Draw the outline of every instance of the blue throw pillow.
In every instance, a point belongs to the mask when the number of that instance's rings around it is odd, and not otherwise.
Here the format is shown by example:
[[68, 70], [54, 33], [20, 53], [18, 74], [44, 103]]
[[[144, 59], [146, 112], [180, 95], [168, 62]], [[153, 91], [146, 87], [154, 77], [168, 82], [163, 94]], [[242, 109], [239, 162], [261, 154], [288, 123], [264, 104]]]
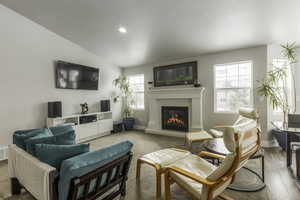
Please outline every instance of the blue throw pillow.
[[25, 141], [30, 138], [33, 137], [40, 135], [41, 136], [52, 136], [52, 134], [49, 130], [48, 128], [42, 128], [40, 129], [22, 130], [16, 131], [14, 132], [13, 137], [13, 143], [17, 145], [18, 147], [24, 149], [22, 150], [26, 150], [26, 145]]
[[66, 145], [71, 145], [75, 144], [75, 131], [74, 130], [67, 132], [59, 134], [60, 135], [54, 135], [39, 134], [26, 140], [25, 139], [26, 151], [34, 156], [36, 155], [35, 146], [37, 144], [47, 144]]
[[89, 144], [84, 144], [66, 145], [62, 145], [42, 144], [36, 144], [35, 147], [36, 152], [36, 156], [39, 160], [52, 166], [59, 170], [62, 162], [67, 159], [78, 155], [81, 154], [89, 152]]
[[55, 144], [56, 140], [57, 139], [53, 136], [45, 137], [37, 135], [37, 136], [29, 138], [30, 139], [25, 140], [26, 146], [26, 151], [32, 155], [34, 156], [36, 155], [35, 146], [37, 144]]
[[55, 144], [60, 145], [70, 145], [75, 144], [76, 134], [75, 136], [75, 131], [73, 130], [68, 130], [68, 131], [61, 133], [57, 135], [54, 135], [54, 136], [56, 139]]
[[63, 125], [61, 126], [49, 127], [50, 131], [54, 134], [52, 135], [57, 135], [62, 134], [66, 132], [72, 131], [74, 130], [72, 126], [70, 125]]

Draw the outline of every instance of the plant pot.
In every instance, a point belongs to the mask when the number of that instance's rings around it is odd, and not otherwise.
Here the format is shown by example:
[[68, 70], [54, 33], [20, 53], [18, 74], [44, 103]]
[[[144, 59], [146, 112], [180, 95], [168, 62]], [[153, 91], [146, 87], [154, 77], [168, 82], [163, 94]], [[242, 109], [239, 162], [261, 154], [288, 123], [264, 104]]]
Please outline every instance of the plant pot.
[[135, 119], [130, 117], [131, 118], [123, 118], [123, 121], [125, 130], [132, 130], [134, 127]]

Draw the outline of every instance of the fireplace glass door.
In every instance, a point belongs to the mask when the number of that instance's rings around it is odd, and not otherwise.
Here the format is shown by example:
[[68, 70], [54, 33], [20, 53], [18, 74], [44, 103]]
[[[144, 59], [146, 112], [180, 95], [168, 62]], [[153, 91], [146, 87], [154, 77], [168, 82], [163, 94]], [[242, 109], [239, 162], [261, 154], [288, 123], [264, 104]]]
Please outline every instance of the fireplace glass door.
[[162, 106], [161, 110], [162, 112], [162, 129], [179, 131], [188, 132], [189, 128], [188, 123], [188, 107], [184, 107], [166, 106]]

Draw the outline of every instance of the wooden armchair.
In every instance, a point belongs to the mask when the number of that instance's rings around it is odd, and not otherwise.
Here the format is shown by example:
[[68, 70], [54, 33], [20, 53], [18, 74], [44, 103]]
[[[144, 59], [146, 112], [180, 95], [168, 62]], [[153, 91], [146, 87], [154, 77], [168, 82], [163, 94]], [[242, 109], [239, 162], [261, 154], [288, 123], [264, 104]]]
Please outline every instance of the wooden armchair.
[[[197, 155], [191, 155], [167, 167], [165, 178], [165, 200], [171, 200], [171, 195], [170, 188], [171, 184], [175, 183], [188, 193], [193, 199], [204, 200], [211, 200], [217, 197], [227, 200], [232, 199], [222, 194], [223, 192], [232, 181], [235, 173], [242, 167], [243, 167], [250, 157], [256, 153], [260, 147], [260, 129], [255, 117], [253, 117], [238, 124], [238, 125], [226, 127], [223, 135], [224, 143], [230, 153], [225, 156], [222, 156], [206, 152], [202, 152]], [[203, 159], [204, 156], [216, 158], [222, 161], [221, 165], [216, 166]]]
[[210, 128], [209, 132], [213, 137], [218, 138], [223, 137], [223, 133], [225, 129], [229, 126], [234, 126], [246, 122], [244, 121], [252, 120], [256, 120], [258, 123], [258, 114], [254, 109], [248, 108], [240, 108], [239, 110], [239, 114], [238, 118], [234, 123], [233, 125], [222, 125], [214, 126], [211, 130]]

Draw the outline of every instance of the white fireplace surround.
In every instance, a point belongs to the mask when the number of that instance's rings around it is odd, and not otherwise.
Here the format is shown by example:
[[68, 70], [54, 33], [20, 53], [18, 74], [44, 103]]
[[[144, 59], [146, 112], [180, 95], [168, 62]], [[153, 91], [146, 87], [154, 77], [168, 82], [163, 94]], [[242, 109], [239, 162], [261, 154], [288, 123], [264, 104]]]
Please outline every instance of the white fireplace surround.
[[185, 132], [166, 130], [162, 129], [161, 118], [161, 106], [187, 106], [189, 111], [189, 131], [198, 130], [203, 130], [202, 107], [202, 99], [204, 87], [197, 87], [199, 88], [193, 87], [173, 87], [171, 88], [155, 88], [149, 89], [148, 95], [149, 105], [149, 120], [147, 128], [144, 130], [148, 133], [158, 134], [177, 137], [185, 137]]

